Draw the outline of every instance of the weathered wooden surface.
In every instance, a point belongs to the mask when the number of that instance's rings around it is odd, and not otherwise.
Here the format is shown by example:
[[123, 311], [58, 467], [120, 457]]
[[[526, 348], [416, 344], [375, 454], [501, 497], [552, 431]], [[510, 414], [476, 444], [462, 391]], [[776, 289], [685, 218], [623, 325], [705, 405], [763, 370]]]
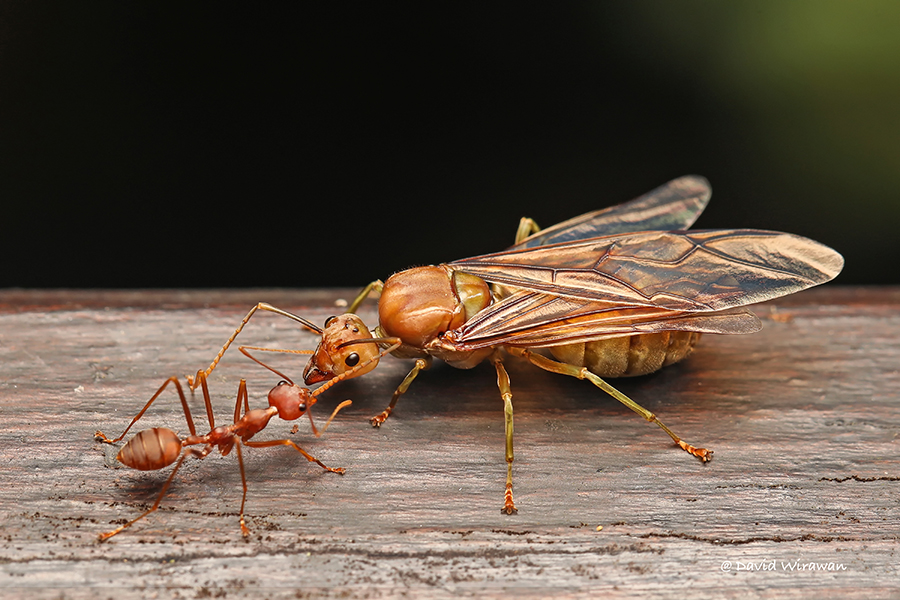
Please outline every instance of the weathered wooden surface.
[[[333, 300], [353, 294], [325, 291], [67, 292], [0, 291], [0, 522], [0, 596], [87, 598], [204, 597], [584, 596], [731, 597], [897, 597], [900, 592], [900, 290], [829, 287], [758, 307], [766, 329], [752, 336], [707, 336], [689, 360], [649, 377], [618, 381], [619, 388], [656, 413], [686, 440], [715, 449], [715, 459], [705, 466], [672, 445], [666, 435], [584, 382], [573, 381], [509, 360], [516, 413], [516, 516], [500, 515], [505, 474], [502, 406], [489, 365], [463, 373], [441, 365], [421, 375], [383, 429], [373, 430], [365, 418], [380, 411], [409, 366], [390, 358], [373, 373], [328, 391], [315, 412], [320, 419], [345, 397], [354, 401], [322, 439], [314, 439], [305, 420], [293, 436], [290, 423], [274, 420], [262, 437], [290, 437], [328, 464], [348, 468], [346, 476], [324, 473], [288, 448], [246, 449], [250, 538], [242, 540], [237, 521], [241, 483], [234, 456], [188, 461], [157, 513], [104, 544], [95, 537], [152, 503], [166, 474], [110, 468], [105, 446], [92, 440], [96, 428], [116, 436], [166, 377], [204, 367], [252, 303], [267, 299], [319, 322], [337, 311]], [[236, 354], [215, 372], [211, 382], [220, 422], [228, 421], [239, 377], [247, 377], [257, 407], [277, 378]], [[245, 331], [245, 343], [311, 349], [315, 339], [285, 319], [265, 314]], [[141, 425], [185, 428], [174, 395], [165, 396]], [[303, 357], [280, 356], [276, 362], [299, 379]], [[204, 416], [199, 395], [194, 404], [198, 425]]]

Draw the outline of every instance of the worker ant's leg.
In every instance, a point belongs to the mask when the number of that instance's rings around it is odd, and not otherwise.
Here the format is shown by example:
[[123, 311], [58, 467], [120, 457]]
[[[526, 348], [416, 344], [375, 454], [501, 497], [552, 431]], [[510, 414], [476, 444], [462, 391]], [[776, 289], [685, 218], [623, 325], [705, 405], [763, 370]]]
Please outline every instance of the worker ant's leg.
[[711, 460], [713, 452], [704, 448], [698, 448], [682, 440], [657, 418], [655, 414], [641, 406], [617, 390], [587, 368], [563, 363], [525, 349], [514, 347], [506, 347], [507, 351], [512, 355], [525, 358], [534, 365], [548, 371], [581, 379], [586, 379], [644, 418], [649, 422], [655, 423], [669, 435], [679, 447], [704, 462]]
[[249, 350], [258, 351], [273, 352], [308, 355], [313, 354], [314, 351], [307, 350], [285, 349], [280, 349], [250, 346], [242, 346], [237, 349], [248, 358], [280, 377], [284, 380], [293, 383], [292, 379], [284, 374], [250, 354]]
[[[246, 380], [242, 378], [239, 383], [237, 395], [236, 396], [233, 423], [237, 424], [240, 420], [249, 410], [248, 390]], [[243, 403], [243, 413], [240, 411]]]
[[[240, 524], [242, 535], [246, 537], [251, 532], [246, 525], [244, 512], [248, 488], [246, 478], [241, 448], [242, 442], [240, 437], [235, 435], [233, 438], [233, 443], [236, 453], [242, 485], [242, 499], [240, 509]], [[237, 424], [245, 413], [249, 412], [248, 388], [245, 379], [240, 379], [238, 390], [236, 397], [233, 423]], [[203, 378], [205, 384], [205, 377], [201, 371], [197, 374]], [[243, 404], [243, 415], [241, 410]]]
[[[278, 440], [261, 442], [245, 441], [238, 436], [233, 437], [242, 483], [242, 498], [240, 512], [240, 523], [242, 534], [246, 537], [250, 532], [245, 521], [245, 507], [248, 488], [246, 478], [241, 446], [244, 445], [252, 447], [268, 447], [278, 445], [289, 445], [294, 447], [311, 462], [315, 462], [326, 470], [342, 474], [345, 470], [329, 468], [306, 452], [292, 441], [288, 440]], [[245, 379], [241, 379], [235, 404], [234, 423], [237, 424], [245, 414], [249, 412], [248, 391]], [[321, 431], [324, 432], [338, 411], [345, 406], [350, 404], [350, 401], [345, 401], [337, 407]], [[243, 404], [244, 414], [240, 413]], [[316, 431], [316, 436], [321, 435]]]
[[517, 509], [514, 504], [512, 490], [512, 466], [514, 458], [513, 447], [513, 414], [512, 395], [509, 377], [501, 359], [499, 352], [495, 352], [491, 359], [496, 369], [498, 378], [498, 385], [504, 404], [505, 434], [505, 456], [507, 464], [507, 479], [504, 506], [500, 512], [510, 515], [517, 513]]
[[[333, 468], [329, 467], [308, 453], [294, 442], [286, 439], [262, 441], [243, 440], [235, 439], [239, 441], [245, 446], [259, 448], [271, 447], [280, 445], [291, 446], [300, 453], [310, 462], [314, 462], [327, 471], [342, 474], [346, 471], [342, 468]], [[238, 396], [235, 408], [235, 424], [239, 421], [242, 416], [238, 412], [243, 398], [245, 410], [250, 410], [247, 406], [247, 398], [248, 394], [245, 381], [241, 380]], [[349, 399], [338, 405], [333, 412], [320, 431], [312, 424], [313, 431], [317, 437], [323, 434], [327, 429], [339, 411], [352, 403]], [[241, 469], [242, 481], [244, 477], [243, 464], [241, 460]], [[240, 462], [240, 443], [238, 443], [238, 456]], [[244, 494], [246, 497], [246, 483], [244, 486]]]
[[[208, 444], [202, 449], [189, 448], [183, 450], [152, 507], [139, 516], [116, 529], [99, 536], [100, 542], [108, 539], [157, 510], [171, 483], [186, 457], [191, 455], [200, 459], [204, 458], [213, 450], [214, 446]], [[174, 383], [179, 394], [192, 438], [198, 438], [199, 441], [181, 442], [189, 444], [197, 443], [202, 439], [197, 436], [194, 424], [183, 392], [177, 377], [171, 377], [164, 383], [119, 437], [111, 440], [99, 431], [95, 433], [95, 437], [101, 441], [108, 443], [115, 443], [121, 440], [135, 423], [139, 420], [169, 383]], [[215, 428], [210, 396], [205, 375], [201, 370], [197, 375], [198, 381], [202, 385], [203, 393], [211, 431]], [[245, 381], [241, 379], [236, 402], [235, 415], [238, 415], [242, 400], [246, 410], [249, 410], [248, 395]], [[242, 478], [244, 480], [244, 474], [243, 464], [240, 459], [240, 449], [238, 449], [238, 455]], [[244, 481], [244, 493], [246, 496], [246, 482]]]
[[369, 420], [373, 427], [380, 427], [392, 412], [400, 396], [405, 393], [413, 381], [421, 371], [428, 369], [432, 363], [432, 356], [426, 356], [428, 357], [416, 359], [414, 366], [395, 391], [389, 405], [383, 412]]
[[246, 481], [245, 469], [243, 463], [241, 446], [242, 444], [240, 438], [236, 436], [234, 444], [238, 461], [242, 485], [242, 499], [240, 509], [240, 524], [242, 535], [246, 538], [250, 533], [250, 531], [246, 524], [245, 515], [245, 506], [248, 487]]
[[[208, 368], [202, 371], [207, 378], [217, 366], [217, 365], [227, 350], [249, 321], [254, 314], [259, 310], [263, 310], [284, 316], [298, 322], [309, 330], [321, 335], [322, 329], [309, 321], [303, 318], [286, 311], [273, 306], [267, 303], [261, 302], [252, 308], [246, 315], [233, 333], [225, 343]], [[199, 384], [198, 379], [188, 376], [187, 379], [191, 390], [195, 390]]]
[[245, 441], [243, 444], [250, 447], [261, 448], [277, 446], [281, 445], [293, 447], [310, 462], [314, 462], [326, 471], [341, 474], [345, 473], [345, 468], [332, 468], [327, 466], [304, 450], [291, 440], [282, 439], [280, 440], [272, 440], [256, 442], [254, 441]]
[[210, 445], [202, 450], [192, 449], [187, 449], [183, 451], [166, 481], [163, 486], [154, 504], [146, 511], [134, 519], [109, 532], [103, 533], [99, 535], [99, 541], [104, 541], [110, 538], [139, 521], [151, 513], [157, 510], [171, 483], [185, 459], [189, 455], [193, 455], [199, 458], [204, 458], [213, 449]]
[[[110, 439], [100, 431], [95, 431], [95, 439], [107, 443], [113, 444], [121, 441], [131, 428], [145, 413], [153, 403], [162, 393], [169, 384], [174, 384], [180, 399], [182, 406], [191, 435], [196, 435], [196, 430], [186, 398], [179, 381], [177, 377], [174, 376], [167, 379], [135, 417], [120, 435], [114, 439]], [[204, 378], [202, 382], [207, 411], [211, 426], [211, 430], [214, 426], [213, 422], [212, 409], [208, 389]]]

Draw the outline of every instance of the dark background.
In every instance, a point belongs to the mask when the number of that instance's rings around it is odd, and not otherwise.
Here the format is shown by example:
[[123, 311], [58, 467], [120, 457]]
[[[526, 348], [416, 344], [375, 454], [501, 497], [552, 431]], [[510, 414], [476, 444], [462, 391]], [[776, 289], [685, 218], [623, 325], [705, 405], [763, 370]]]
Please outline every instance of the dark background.
[[136, 287], [359, 286], [403, 268], [500, 250], [511, 243], [519, 217], [527, 214], [546, 226], [577, 214], [629, 199], [682, 174], [703, 174], [713, 182], [713, 200], [697, 228], [748, 227], [784, 230], [811, 237], [837, 248], [848, 259], [841, 284], [900, 283], [900, 30], [900, 2], [682, 0], [677, 2], [446, 4], [416, 4], [387, 8], [358, 5], [283, 8], [230, 3], [0, 2], [0, 204], [2, 211], [0, 287]]

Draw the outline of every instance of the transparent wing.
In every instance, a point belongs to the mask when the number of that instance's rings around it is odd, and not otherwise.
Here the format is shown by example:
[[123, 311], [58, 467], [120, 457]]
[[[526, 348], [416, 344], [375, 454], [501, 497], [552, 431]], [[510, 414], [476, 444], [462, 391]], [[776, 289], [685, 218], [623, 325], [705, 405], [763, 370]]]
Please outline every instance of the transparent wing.
[[619, 205], [584, 214], [540, 231], [509, 249], [521, 249], [629, 232], [683, 230], [689, 229], [705, 208], [711, 196], [711, 190], [707, 180], [699, 176], [684, 176], [669, 182], [637, 198]]
[[[639, 232], [503, 252], [455, 261], [450, 266], [511, 289], [512, 294], [478, 314], [450, 337], [467, 343], [504, 338], [506, 344], [518, 334], [553, 346], [551, 338], [573, 341], [628, 335], [623, 328], [638, 327], [637, 332], [671, 329], [736, 333], [755, 328], [746, 311], [723, 312], [811, 287], [833, 279], [843, 267], [843, 258], [835, 251], [812, 240], [790, 234], [755, 230], [715, 230], [688, 232]], [[672, 320], [689, 327], [670, 327]], [[714, 316], [692, 313], [721, 313]]]
[[759, 319], [747, 309], [739, 308], [708, 313], [689, 313], [650, 308], [627, 308], [599, 302], [553, 296], [537, 292], [520, 291], [485, 310], [450, 334], [458, 349], [477, 349], [501, 344], [528, 347], [544, 347], [581, 342], [587, 342], [629, 335], [667, 331], [692, 331], [706, 333], [738, 334], [758, 331], [761, 327]]

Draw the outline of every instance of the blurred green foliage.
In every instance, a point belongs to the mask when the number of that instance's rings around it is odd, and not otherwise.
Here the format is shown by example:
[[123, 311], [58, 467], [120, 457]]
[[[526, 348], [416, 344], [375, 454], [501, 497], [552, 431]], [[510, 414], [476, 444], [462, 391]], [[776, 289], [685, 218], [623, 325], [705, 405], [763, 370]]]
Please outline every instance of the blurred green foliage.
[[[623, 16], [631, 20], [629, 30], [645, 33], [629, 49], [646, 61], [674, 70], [711, 96], [711, 103], [726, 106], [747, 121], [745, 142], [765, 149], [773, 162], [815, 184], [834, 187], [854, 196], [853, 204], [861, 203], [900, 216], [900, 154], [900, 3], [890, 0], [852, 2], [837, 0], [765, 0], [718, 2], [707, 0], [684, 0], [677, 2], [641, 2], [622, 4]], [[848, 199], [836, 194], [827, 196], [832, 210]]]

